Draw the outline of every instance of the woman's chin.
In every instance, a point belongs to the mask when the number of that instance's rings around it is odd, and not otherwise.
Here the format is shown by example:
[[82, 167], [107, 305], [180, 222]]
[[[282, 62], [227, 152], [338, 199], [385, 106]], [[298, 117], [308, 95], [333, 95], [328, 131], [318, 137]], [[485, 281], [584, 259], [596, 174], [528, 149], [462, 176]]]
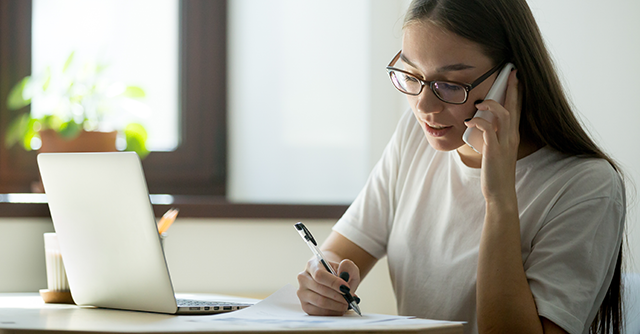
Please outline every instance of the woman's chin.
[[439, 151], [450, 151], [455, 150], [459, 148], [463, 145], [466, 145], [462, 139], [456, 140], [451, 140], [444, 137], [434, 137], [427, 135], [427, 141], [429, 142], [430, 146]]

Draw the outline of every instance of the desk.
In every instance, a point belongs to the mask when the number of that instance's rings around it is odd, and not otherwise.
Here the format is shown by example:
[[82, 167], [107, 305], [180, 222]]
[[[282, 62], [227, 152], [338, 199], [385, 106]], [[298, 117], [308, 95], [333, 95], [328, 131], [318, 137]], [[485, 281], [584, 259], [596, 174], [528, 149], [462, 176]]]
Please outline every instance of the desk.
[[[149, 313], [103, 309], [81, 308], [74, 305], [52, 304], [45, 304], [37, 293], [5, 293], [0, 295], [0, 334], [36, 332], [75, 333], [179, 333], [197, 332], [202, 333], [275, 333], [274, 329], [259, 329], [257, 325], [248, 324], [244, 326], [220, 326], [216, 324], [206, 322], [207, 318], [216, 316], [179, 316]], [[349, 329], [303, 328], [279, 328], [276, 332], [297, 333], [304, 333], [308, 332], [337, 334], [344, 333], [413, 333], [436, 334], [459, 334], [463, 332], [463, 324], [447, 324], [433, 324], [405, 325], [400, 328], [396, 327], [383, 329], [379, 327], [369, 326]]]

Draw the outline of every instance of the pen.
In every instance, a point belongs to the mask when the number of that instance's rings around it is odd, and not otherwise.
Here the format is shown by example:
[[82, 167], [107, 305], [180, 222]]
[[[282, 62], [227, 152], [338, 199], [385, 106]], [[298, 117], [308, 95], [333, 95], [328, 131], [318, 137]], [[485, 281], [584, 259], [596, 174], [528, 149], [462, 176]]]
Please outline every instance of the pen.
[[175, 208], [171, 208], [163, 215], [158, 223], [157, 223], [159, 235], [165, 232], [175, 220], [178, 214], [179, 210]]
[[[325, 259], [321, 251], [317, 246], [317, 243], [311, 233], [302, 222], [299, 222], [294, 225], [296, 229], [300, 235], [306, 243], [317, 258], [323, 265], [325, 269], [335, 276], [339, 276], [337, 274]], [[353, 310], [358, 314], [362, 316], [361, 312], [354, 298], [349, 291], [343, 291], [343, 296]]]

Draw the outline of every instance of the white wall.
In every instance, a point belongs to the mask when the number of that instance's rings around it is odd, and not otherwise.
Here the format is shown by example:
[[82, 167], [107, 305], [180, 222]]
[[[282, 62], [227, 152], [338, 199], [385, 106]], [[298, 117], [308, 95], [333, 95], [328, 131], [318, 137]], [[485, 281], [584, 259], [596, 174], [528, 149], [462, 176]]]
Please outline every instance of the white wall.
[[53, 226], [50, 219], [0, 218], [0, 263], [0, 292], [36, 291], [46, 287], [46, 282], [44, 260], [44, 233], [54, 231]]

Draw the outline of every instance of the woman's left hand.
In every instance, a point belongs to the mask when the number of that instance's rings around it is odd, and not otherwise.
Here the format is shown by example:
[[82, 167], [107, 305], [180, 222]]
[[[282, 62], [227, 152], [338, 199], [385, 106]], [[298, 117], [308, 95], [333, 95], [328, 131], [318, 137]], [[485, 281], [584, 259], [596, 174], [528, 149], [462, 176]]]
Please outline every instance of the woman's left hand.
[[506, 200], [515, 199], [515, 169], [520, 141], [519, 128], [521, 109], [521, 93], [518, 87], [517, 70], [513, 70], [509, 76], [505, 98], [504, 107], [494, 100], [486, 100], [476, 105], [478, 110], [489, 110], [494, 117], [493, 123], [477, 117], [465, 123], [469, 127], [475, 127], [483, 133], [484, 145], [482, 155], [482, 163], [481, 180], [483, 194], [487, 203], [500, 203]]

